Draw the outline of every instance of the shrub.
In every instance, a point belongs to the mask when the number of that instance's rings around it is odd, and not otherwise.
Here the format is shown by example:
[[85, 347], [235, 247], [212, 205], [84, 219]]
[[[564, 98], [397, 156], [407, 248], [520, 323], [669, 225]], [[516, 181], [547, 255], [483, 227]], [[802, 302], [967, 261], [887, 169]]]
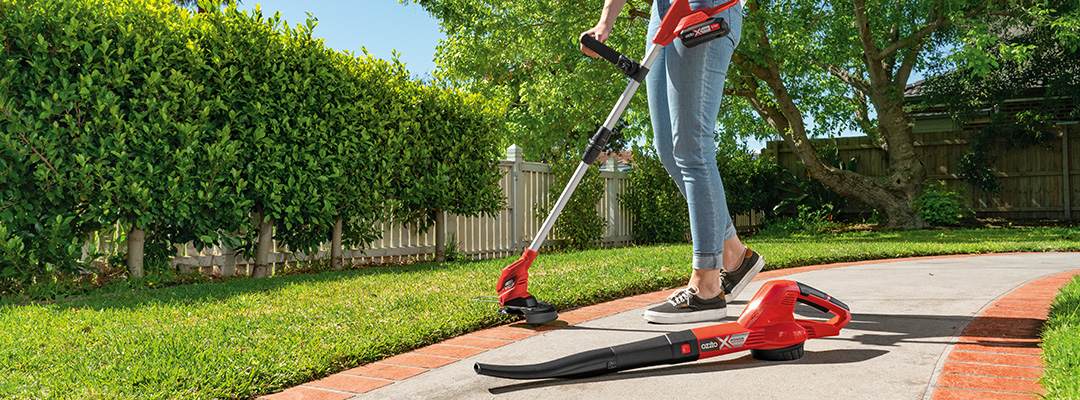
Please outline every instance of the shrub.
[[[634, 217], [633, 227], [636, 239], [642, 244], [686, 242], [690, 230], [686, 200], [658, 157], [654, 148], [650, 146], [634, 146], [633, 151], [633, 168], [629, 174], [630, 186], [619, 199]], [[717, 150], [717, 166], [723, 182], [729, 213], [733, 216], [760, 210], [772, 210], [779, 200], [776, 182], [781, 170], [772, 160], [754, 155], [745, 145], [732, 137], [721, 137]]]
[[722, 136], [719, 142], [717, 150], [717, 161], [719, 172], [723, 181], [729, 211], [731, 215], [739, 215], [753, 212], [773, 209], [779, 201], [779, 193], [777, 182], [780, 176], [780, 167], [770, 158], [757, 156], [742, 142], [731, 136]]
[[[326, 241], [334, 222], [342, 221], [347, 243], [364, 243], [377, 237], [371, 222], [383, 216], [386, 204], [416, 200], [467, 215], [497, 206], [497, 171], [491, 164], [500, 145], [497, 117], [502, 110], [473, 97], [442, 88], [421, 89], [398, 63], [334, 52], [312, 35], [316, 20], [292, 28], [276, 15], [265, 19], [260, 11], [242, 12], [234, 6], [196, 15], [165, 0], [1, 0], [0, 5], [0, 225], [4, 254], [0, 259], [0, 285], [58, 273], [74, 274], [89, 267], [80, 261], [82, 244], [100, 227], [145, 233], [146, 271], [165, 270], [176, 244], [192, 241], [198, 247], [223, 244], [249, 254], [258, 233], [250, 217], [253, 213], [276, 225], [275, 239], [294, 250], [310, 252]], [[442, 197], [432, 200], [413, 191], [393, 192], [389, 188], [396, 155], [437, 154], [442, 149], [454, 163], [440, 162], [436, 168], [415, 168], [418, 182], [436, 182]], [[425, 134], [440, 141], [413, 141], [425, 119], [432, 125]], [[433, 161], [412, 157], [413, 162]]]
[[[576, 250], [595, 248], [607, 228], [607, 222], [597, 213], [597, 205], [603, 196], [604, 182], [599, 176], [599, 168], [589, 167], [552, 228], [552, 235], [564, 241], [561, 247]], [[552, 163], [553, 180], [549, 187], [549, 206], [536, 208], [538, 218], [546, 218], [575, 171], [580, 161], [576, 156], [568, 154]]]
[[789, 236], [793, 234], [800, 235], [811, 235], [823, 233], [837, 228], [840, 224], [832, 220], [833, 209], [829, 203], [821, 207], [817, 208], [806, 205], [798, 205], [796, 217], [787, 216], [772, 218], [765, 221], [764, 228], [758, 233], [764, 236]]
[[934, 226], [955, 226], [970, 213], [965, 205], [969, 202], [964, 196], [948, 188], [944, 181], [926, 182], [927, 189], [915, 199], [914, 205], [915, 209], [927, 224]]
[[632, 150], [632, 169], [629, 174], [629, 186], [619, 199], [622, 204], [633, 217], [633, 232], [637, 241], [643, 244], [686, 242], [690, 229], [686, 201], [679, 189], [660, 161], [654, 148], [650, 146], [634, 146]]

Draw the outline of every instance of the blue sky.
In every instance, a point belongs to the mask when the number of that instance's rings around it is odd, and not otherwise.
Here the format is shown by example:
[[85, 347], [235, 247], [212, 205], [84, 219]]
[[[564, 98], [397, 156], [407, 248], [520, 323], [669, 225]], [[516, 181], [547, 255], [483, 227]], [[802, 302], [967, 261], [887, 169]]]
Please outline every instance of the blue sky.
[[396, 0], [244, 0], [239, 9], [250, 10], [259, 4], [265, 16], [271, 16], [276, 10], [292, 26], [306, 21], [308, 11], [317, 18], [319, 24], [314, 31], [315, 36], [324, 38], [327, 46], [337, 50], [349, 50], [361, 55], [362, 47], [378, 58], [390, 60], [394, 50], [401, 54], [399, 58], [415, 77], [422, 78], [435, 69], [433, 58], [438, 41], [446, 36], [440, 32], [438, 22], [417, 4], [402, 5]]

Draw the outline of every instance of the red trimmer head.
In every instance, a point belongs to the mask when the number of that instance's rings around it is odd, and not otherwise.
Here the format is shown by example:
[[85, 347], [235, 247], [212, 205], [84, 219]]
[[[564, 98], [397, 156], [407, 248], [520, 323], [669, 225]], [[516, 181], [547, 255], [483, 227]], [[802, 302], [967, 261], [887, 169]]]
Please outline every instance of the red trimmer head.
[[[765, 360], [793, 360], [803, 357], [803, 345], [805, 340], [836, 335], [852, 320], [848, 305], [812, 287], [788, 279], [766, 282], [752, 299], [737, 321], [671, 333], [651, 339], [584, 352], [540, 364], [511, 366], [476, 363], [473, 369], [479, 374], [514, 379], [567, 378], [598, 375], [640, 367], [688, 362], [749, 349], [753, 357]], [[795, 303], [802, 303], [834, 316], [826, 322], [794, 318]]]

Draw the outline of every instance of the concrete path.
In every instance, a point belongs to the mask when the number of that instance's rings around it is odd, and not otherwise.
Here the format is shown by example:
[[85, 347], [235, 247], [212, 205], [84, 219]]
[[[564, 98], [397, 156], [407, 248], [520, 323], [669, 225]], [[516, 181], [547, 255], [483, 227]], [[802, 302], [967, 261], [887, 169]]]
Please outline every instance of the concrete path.
[[[631, 398], [635, 400], [685, 398], [779, 399], [810, 398], [839, 399], [906, 399], [1031, 398], [1030, 393], [1042, 391], [1035, 380], [1041, 373], [1037, 333], [1056, 290], [1080, 270], [1080, 253], [1030, 253], [997, 255], [935, 257], [829, 265], [765, 272], [749, 285], [740, 298], [729, 302], [727, 322], [734, 321], [763, 282], [780, 277], [806, 283], [849, 304], [854, 320], [836, 337], [806, 341], [804, 358], [787, 362], [762, 362], [743, 352], [682, 364], [645, 368], [585, 379], [517, 381], [476, 375], [472, 368], [475, 362], [498, 364], [533, 364], [588, 350], [640, 340], [709, 324], [653, 325], [640, 318], [644, 309], [666, 298], [668, 290], [560, 313], [560, 320], [543, 327], [515, 324], [473, 333], [264, 397], [268, 399], [504, 399]], [[797, 317], [811, 317], [822, 314], [801, 305], [796, 309]]]

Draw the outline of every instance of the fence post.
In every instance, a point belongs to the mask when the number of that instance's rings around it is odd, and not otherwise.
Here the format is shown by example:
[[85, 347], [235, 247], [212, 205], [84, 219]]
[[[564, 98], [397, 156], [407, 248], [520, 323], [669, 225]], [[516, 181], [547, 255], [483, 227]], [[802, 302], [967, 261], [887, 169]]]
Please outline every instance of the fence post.
[[1062, 165], [1063, 174], [1064, 212], [1064, 217], [1067, 221], [1072, 218], [1071, 211], [1072, 206], [1071, 203], [1070, 172], [1069, 141], [1068, 139], [1070, 131], [1061, 125], [1058, 125], [1058, 130], [1062, 135]]
[[231, 277], [236, 275], [236, 250], [228, 246], [223, 245], [222, 248], [223, 262], [220, 271], [221, 275], [227, 277]]
[[[608, 210], [608, 237], [613, 238], [621, 231], [621, 219], [619, 213], [619, 203], [617, 198], [619, 182], [617, 178], [604, 179], [607, 202], [606, 206]], [[602, 170], [613, 172], [617, 171], [618, 162], [615, 157], [609, 157], [604, 164]]]
[[524, 225], [527, 214], [525, 207], [524, 189], [525, 181], [522, 169], [524, 160], [522, 149], [516, 145], [511, 145], [507, 150], [507, 159], [513, 164], [510, 170], [511, 177], [510, 204], [510, 216], [512, 221], [511, 228], [511, 245], [514, 252], [520, 252], [524, 250]]

